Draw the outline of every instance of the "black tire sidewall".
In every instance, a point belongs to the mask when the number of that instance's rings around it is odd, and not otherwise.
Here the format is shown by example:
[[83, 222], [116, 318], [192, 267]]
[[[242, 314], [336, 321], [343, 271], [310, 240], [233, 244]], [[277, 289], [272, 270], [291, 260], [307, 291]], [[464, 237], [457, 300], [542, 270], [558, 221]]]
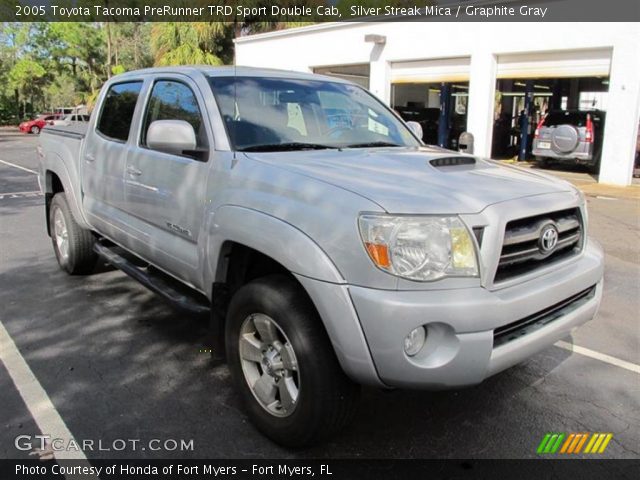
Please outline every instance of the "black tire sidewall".
[[[75, 221], [69, 207], [64, 193], [58, 193], [53, 197], [49, 214], [50, 233], [55, 254], [61, 268], [70, 274], [83, 273], [90, 270], [95, 264], [95, 256], [92, 252], [86, 259], [81, 258], [80, 247], [79, 242], [83, 242], [83, 237], [89, 236], [88, 232], [83, 232], [81, 228]], [[65, 260], [60, 253], [56, 240], [55, 233], [55, 214], [59, 209], [65, 221], [68, 236], [69, 252], [68, 258]]]
[[[251, 283], [241, 288], [232, 299], [227, 316], [226, 329], [226, 343], [227, 359], [236, 388], [240, 395], [250, 418], [258, 429], [278, 443], [292, 447], [302, 447], [323, 437], [324, 407], [323, 396], [340, 393], [340, 382], [346, 380], [338, 364], [328, 338], [315, 311], [303, 290], [291, 280], [280, 276], [270, 276]], [[262, 312], [275, 320], [288, 338], [296, 355], [300, 380], [298, 401], [294, 412], [286, 417], [276, 417], [265, 410], [255, 398], [244, 376], [239, 355], [238, 339], [242, 323], [249, 315]]]

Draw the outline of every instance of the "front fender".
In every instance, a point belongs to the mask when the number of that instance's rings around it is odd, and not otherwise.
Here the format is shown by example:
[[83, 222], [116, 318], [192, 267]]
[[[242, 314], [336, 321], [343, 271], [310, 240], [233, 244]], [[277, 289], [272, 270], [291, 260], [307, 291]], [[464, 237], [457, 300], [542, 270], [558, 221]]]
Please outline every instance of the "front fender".
[[230, 241], [242, 244], [272, 258], [293, 273], [307, 293], [319, 313], [338, 359], [345, 373], [358, 383], [383, 387], [378, 376], [358, 318], [349, 295], [348, 286], [342, 274], [318, 244], [296, 227], [278, 218], [250, 208], [227, 205], [219, 208], [210, 216], [207, 254], [210, 261], [205, 285], [224, 281], [226, 272], [221, 254], [224, 243]]
[[293, 273], [318, 280], [338, 284], [346, 283], [342, 274], [323, 250], [306, 234], [294, 226], [280, 219], [253, 209], [231, 205], [223, 205], [209, 216], [208, 239], [206, 253], [208, 270], [205, 275], [204, 284], [208, 285], [218, 281], [224, 281], [224, 268], [222, 268], [220, 254], [224, 242], [232, 241], [244, 245], [272, 258]]

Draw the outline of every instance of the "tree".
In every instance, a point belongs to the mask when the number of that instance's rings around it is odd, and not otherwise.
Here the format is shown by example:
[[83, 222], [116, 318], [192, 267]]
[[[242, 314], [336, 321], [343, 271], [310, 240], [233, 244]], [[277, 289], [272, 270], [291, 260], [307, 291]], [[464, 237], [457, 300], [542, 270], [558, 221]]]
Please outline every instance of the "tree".
[[8, 73], [8, 78], [10, 86], [18, 92], [23, 108], [22, 116], [27, 117], [27, 99], [33, 105], [35, 96], [41, 95], [42, 79], [46, 75], [46, 71], [42, 65], [27, 56], [17, 61]]
[[217, 55], [220, 53], [218, 41], [226, 36], [228, 31], [224, 23], [218, 22], [165, 22], [153, 24], [151, 32], [151, 43], [155, 59], [155, 65], [179, 65], [192, 64], [221, 65], [224, 61]]

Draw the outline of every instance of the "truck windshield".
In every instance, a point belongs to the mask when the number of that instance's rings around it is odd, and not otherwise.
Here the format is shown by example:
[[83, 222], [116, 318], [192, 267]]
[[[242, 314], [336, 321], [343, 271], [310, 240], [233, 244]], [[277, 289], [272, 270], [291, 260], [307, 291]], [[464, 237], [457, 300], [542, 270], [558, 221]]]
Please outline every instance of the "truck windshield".
[[277, 151], [315, 149], [402, 146], [419, 146], [418, 141], [403, 122], [397, 118], [389, 109], [360, 87], [336, 82], [277, 78], [247, 77], [210, 77], [210, 84], [223, 117], [233, 150], [242, 151]]

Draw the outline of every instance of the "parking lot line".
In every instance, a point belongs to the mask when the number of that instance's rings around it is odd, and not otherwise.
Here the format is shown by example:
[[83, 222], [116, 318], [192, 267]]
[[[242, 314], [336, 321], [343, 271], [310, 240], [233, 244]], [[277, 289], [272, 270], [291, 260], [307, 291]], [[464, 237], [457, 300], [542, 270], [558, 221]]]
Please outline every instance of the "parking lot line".
[[10, 162], [0, 159], [0, 163], [25, 171], [29, 173], [31, 173], [37, 175], [38, 173], [37, 171], [20, 166]]
[[[64, 445], [68, 445], [74, 438], [43, 388], [24, 359], [1, 321], [0, 322], [0, 357], [30, 413], [43, 435], [50, 435], [51, 439], [59, 438], [63, 439]], [[88, 460], [82, 451], [72, 449], [68, 451], [56, 451], [53, 455], [58, 459]]]
[[640, 374], [640, 365], [639, 365], [614, 357], [583, 347], [579, 346], [563, 341], [559, 341], [555, 343], [557, 347], [595, 359], [621, 368], [626, 369], [635, 373]]

